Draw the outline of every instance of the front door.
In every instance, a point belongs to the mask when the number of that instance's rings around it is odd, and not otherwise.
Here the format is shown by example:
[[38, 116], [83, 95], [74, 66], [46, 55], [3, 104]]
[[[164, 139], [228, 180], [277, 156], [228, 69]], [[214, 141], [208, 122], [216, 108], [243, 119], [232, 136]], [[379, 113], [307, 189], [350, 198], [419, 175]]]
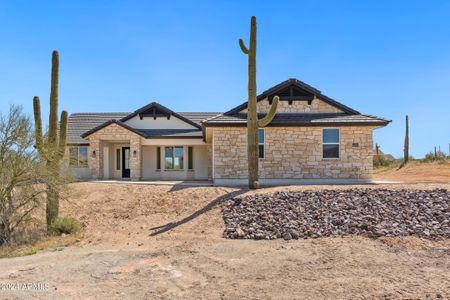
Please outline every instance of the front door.
[[129, 164], [130, 156], [130, 147], [122, 147], [122, 178], [129, 178], [130, 176], [130, 168]]

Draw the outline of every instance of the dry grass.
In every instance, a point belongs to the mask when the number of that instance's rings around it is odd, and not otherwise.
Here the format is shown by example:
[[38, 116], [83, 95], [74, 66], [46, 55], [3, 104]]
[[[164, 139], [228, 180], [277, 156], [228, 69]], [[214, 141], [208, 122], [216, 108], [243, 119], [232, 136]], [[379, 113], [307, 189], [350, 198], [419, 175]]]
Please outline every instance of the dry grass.
[[77, 233], [64, 236], [49, 236], [35, 242], [31, 243], [16, 244], [1, 246], [0, 249], [0, 259], [3, 258], [19, 257], [31, 255], [35, 254], [42, 250], [49, 249], [58, 250], [63, 247], [67, 247], [75, 244], [81, 241], [83, 237], [82, 232]]

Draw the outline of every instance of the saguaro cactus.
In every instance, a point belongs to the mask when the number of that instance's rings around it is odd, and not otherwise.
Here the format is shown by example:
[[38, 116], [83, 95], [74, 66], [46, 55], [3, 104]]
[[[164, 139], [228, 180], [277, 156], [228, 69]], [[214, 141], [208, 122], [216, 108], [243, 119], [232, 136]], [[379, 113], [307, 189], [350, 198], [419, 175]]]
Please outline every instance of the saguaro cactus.
[[248, 103], [247, 124], [248, 146], [248, 180], [249, 188], [254, 189], [258, 189], [258, 128], [267, 126], [272, 120], [275, 115], [277, 106], [279, 101], [279, 97], [275, 95], [271, 108], [265, 117], [258, 121], [257, 110], [256, 74], [256, 32], [257, 30], [256, 17], [252, 15], [251, 20], [250, 43], [250, 48], [246, 47], [242, 39], [239, 39], [239, 44], [243, 53], [248, 55]]
[[405, 132], [404, 150], [404, 158], [403, 165], [405, 165], [408, 163], [409, 159], [409, 124], [408, 115], [406, 115], [405, 122], [406, 123]]
[[376, 151], [376, 155], [379, 159], [380, 151], [380, 147], [378, 143], [375, 144]]
[[[66, 149], [67, 122], [68, 116], [67, 111], [62, 111], [60, 125], [58, 122], [58, 104], [59, 58], [59, 53], [53, 50], [52, 57], [51, 85], [50, 102], [49, 127], [48, 133], [44, 142], [42, 130], [42, 123], [40, 107], [40, 101], [38, 96], [34, 97], [33, 102], [35, 125], [35, 131], [36, 147], [40, 157], [41, 162], [46, 165], [47, 171], [55, 176], [58, 176], [62, 159]], [[46, 208], [47, 224], [50, 225], [54, 219], [58, 217], [59, 209], [59, 195], [54, 183], [47, 179], [47, 203]], [[59, 141], [58, 138], [58, 125], [59, 125]]]

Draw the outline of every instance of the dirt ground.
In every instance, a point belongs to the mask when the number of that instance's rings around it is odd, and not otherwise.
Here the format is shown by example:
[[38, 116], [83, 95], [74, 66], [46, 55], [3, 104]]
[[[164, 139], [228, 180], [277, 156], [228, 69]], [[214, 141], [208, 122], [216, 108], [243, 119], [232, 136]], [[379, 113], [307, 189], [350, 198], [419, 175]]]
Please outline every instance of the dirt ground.
[[[0, 299], [46, 298], [99, 299], [240, 299], [373, 299], [450, 298], [450, 240], [432, 242], [412, 237], [404, 238], [384, 238], [375, 240], [359, 236], [286, 241], [280, 240], [269, 241], [229, 240], [222, 238], [223, 224], [219, 203], [228, 197], [254, 192], [243, 189], [215, 187], [158, 186], [146, 185], [92, 183], [72, 184], [73, 192], [70, 202], [62, 203], [62, 214], [76, 216], [84, 226], [84, 239], [76, 245], [65, 248], [44, 250], [34, 255], [0, 260]], [[5, 290], [5, 283], [33, 283], [37, 282], [48, 284], [49, 289], [43, 291]], [[261, 189], [257, 192], [269, 192], [290, 189], [350, 188], [347, 186], [297, 186]], [[450, 184], [408, 184], [386, 186], [390, 188], [450, 188]]]
[[411, 162], [404, 167], [399, 169], [398, 167], [392, 168], [382, 168], [374, 170], [374, 180], [392, 180], [406, 182], [422, 182], [445, 183], [450, 183], [450, 162], [440, 163], [427, 163]]

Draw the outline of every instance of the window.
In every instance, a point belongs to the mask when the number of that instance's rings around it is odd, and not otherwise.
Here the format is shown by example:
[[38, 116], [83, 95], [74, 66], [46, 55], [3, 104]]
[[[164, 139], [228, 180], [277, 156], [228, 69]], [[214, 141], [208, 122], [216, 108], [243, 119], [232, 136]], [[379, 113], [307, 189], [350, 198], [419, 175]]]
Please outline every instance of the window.
[[121, 152], [120, 148], [118, 149], [116, 149], [116, 170], [120, 170], [121, 169], [121, 165], [120, 161], [121, 157], [120, 152]]
[[159, 170], [161, 169], [161, 147], [157, 147], [156, 150], [156, 169]]
[[69, 166], [74, 167], [87, 167], [88, 165], [88, 147], [84, 146], [74, 146], [69, 148], [69, 155], [70, 153], [69, 162]]
[[189, 170], [193, 170], [193, 148], [194, 147], [190, 146], [188, 148], [188, 168]]
[[323, 129], [323, 158], [339, 158], [340, 138], [340, 134], [339, 129]]
[[263, 129], [258, 129], [258, 152], [259, 158], [263, 159], [265, 156], [265, 130]]
[[184, 157], [183, 152], [184, 150], [182, 146], [178, 146], [176, 147], [165, 147], [165, 169], [168, 170], [181, 170], [183, 169], [184, 161]]

